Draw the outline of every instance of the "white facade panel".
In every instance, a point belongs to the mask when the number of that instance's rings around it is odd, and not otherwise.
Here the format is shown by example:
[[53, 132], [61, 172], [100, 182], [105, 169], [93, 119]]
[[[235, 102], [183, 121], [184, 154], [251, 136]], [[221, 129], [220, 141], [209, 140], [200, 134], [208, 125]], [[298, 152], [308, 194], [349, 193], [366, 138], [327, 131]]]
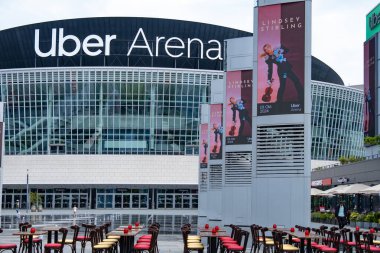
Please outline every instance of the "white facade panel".
[[41, 156], [5, 156], [4, 161], [7, 165], [4, 171], [4, 184], [9, 185], [16, 184], [25, 184], [27, 168], [29, 171], [29, 183], [42, 185], [47, 184], [61, 185], [76, 184], [108, 184], [113, 185], [117, 184], [138, 185], [198, 185], [198, 156], [173, 156], [115, 155], [51, 155], [49, 156], [43, 155]]
[[226, 71], [243, 70], [248, 69], [252, 69], [253, 67], [252, 56], [253, 58], [253, 49], [252, 45], [253, 41], [253, 37], [242, 37], [244, 38], [239, 38], [226, 40], [227, 49], [226, 56], [227, 63], [227, 67]]
[[212, 92], [211, 95], [211, 104], [223, 103], [224, 96], [225, 80], [223, 79], [219, 79], [217, 80], [212, 80], [211, 83], [211, 88]]

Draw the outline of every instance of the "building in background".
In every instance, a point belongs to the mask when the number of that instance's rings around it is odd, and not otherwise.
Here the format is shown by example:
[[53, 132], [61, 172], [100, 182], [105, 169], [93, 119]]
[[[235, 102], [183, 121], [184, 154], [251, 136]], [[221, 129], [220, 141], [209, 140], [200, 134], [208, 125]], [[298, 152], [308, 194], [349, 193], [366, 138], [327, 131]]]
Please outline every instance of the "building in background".
[[[199, 105], [209, 102], [211, 80], [224, 78], [223, 51], [223, 40], [232, 38], [251, 37], [251, 33], [214, 25], [183, 21], [149, 18], [87, 18], [41, 23], [0, 31], [0, 84], [1, 100], [4, 104], [5, 150], [3, 177], [2, 208], [14, 208], [18, 199], [22, 208], [26, 208], [26, 175], [29, 168], [29, 183], [32, 191], [40, 194], [44, 208], [71, 208], [75, 205], [81, 208], [198, 208], [198, 136], [200, 120]], [[313, 137], [312, 158], [320, 160], [336, 160], [341, 156], [363, 156], [362, 124], [363, 92], [345, 86], [340, 78], [330, 67], [314, 57], [312, 63], [312, 131]]]

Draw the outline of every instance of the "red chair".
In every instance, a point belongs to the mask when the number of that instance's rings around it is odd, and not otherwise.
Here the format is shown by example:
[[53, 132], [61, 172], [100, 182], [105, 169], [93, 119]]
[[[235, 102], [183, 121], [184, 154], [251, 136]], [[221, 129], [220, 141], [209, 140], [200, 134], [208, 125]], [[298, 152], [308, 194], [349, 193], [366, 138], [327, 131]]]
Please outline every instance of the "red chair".
[[335, 252], [339, 252], [340, 239], [341, 235], [339, 232], [331, 231], [326, 232], [329, 234], [329, 240], [326, 242], [328, 244], [318, 248], [319, 253], [320, 252], [324, 252], [328, 253]]
[[219, 238], [220, 250], [222, 253], [226, 251], [228, 245], [235, 245], [240, 244], [241, 240], [241, 233], [242, 231], [238, 226], [232, 225], [229, 226], [232, 228], [231, 237], [226, 236], [220, 237]]
[[365, 252], [369, 253], [373, 252], [375, 253], [380, 252], [380, 248], [379, 248], [374, 245], [373, 244], [373, 234], [371, 233], [365, 232], [367, 233], [363, 233], [363, 241], [365, 243], [361, 245], [361, 249]]
[[[7, 244], [0, 244], [0, 253], [7, 250], [11, 250], [13, 252], [11, 253], [16, 253], [17, 247], [17, 245], [15, 244], [11, 244], [5, 243]], [[3, 229], [1, 227], [0, 229], [0, 233], [3, 233]]]
[[249, 232], [247, 231], [242, 230], [238, 233], [240, 233], [239, 238], [239, 243], [235, 244], [227, 244], [223, 246], [226, 248], [227, 253], [237, 252], [244, 253], [246, 250], [248, 240], [249, 236]]
[[157, 239], [158, 235], [158, 230], [154, 230], [156, 229], [152, 230], [151, 231], [152, 236], [150, 241], [149, 242], [145, 241], [141, 241], [135, 244], [134, 247], [134, 251], [137, 252], [147, 252], [151, 253], [155, 252], [156, 248]]
[[355, 249], [356, 243], [353, 241], [349, 241], [349, 234], [351, 231], [351, 230], [347, 228], [343, 228], [342, 230], [341, 228], [341, 239], [340, 241], [344, 248], [343, 249], [344, 252], [351, 252], [354, 247]]
[[62, 235], [61, 238], [60, 243], [48, 243], [44, 245], [45, 252], [50, 252], [50, 250], [55, 250], [56, 252], [63, 253], [63, 246], [64, 248], [66, 238], [68, 231], [66, 228], [60, 228], [59, 231]]
[[[20, 245], [19, 252], [28, 252], [29, 240], [29, 236], [20, 235]], [[42, 239], [37, 236], [33, 236], [32, 243], [33, 249], [38, 253], [42, 253]], [[27, 229], [32, 227], [32, 225], [30, 223], [26, 222], [24, 223], [20, 223], [19, 226], [19, 231], [23, 232], [27, 231]]]

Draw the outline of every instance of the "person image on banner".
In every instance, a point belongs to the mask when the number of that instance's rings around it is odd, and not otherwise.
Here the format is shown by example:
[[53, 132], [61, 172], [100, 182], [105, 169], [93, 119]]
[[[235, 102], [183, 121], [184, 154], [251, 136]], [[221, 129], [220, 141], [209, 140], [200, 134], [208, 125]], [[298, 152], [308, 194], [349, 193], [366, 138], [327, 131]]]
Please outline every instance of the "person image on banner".
[[207, 152], [208, 144], [206, 140], [204, 138], [202, 141], [202, 145], [204, 149], [204, 157], [202, 159], [202, 163], [207, 163]]
[[269, 86], [265, 91], [263, 98], [262, 98], [264, 102], [270, 102], [270, 95], [273, 91], [271, 87], [272, 83], [275, 80], [272, 78], [273, 72], [273, 64], [277, 65], [277, 72], [280, 84], [280, 86], [277, 95], [277, 102], [279, 103], [283, 102], [283, 99], [286, 86], [286, 82], [288, 78], [292, 80], [296, 89], [299, 103], [303, 101], [303, 87], [299, 79], [293, 71], [292, 66], [284, 55], [290, 51], [282, 46], [274, 50], [270, 44], [266, 44], [262, 47], [264, 52], [260, 56], [265, 59], [265, 62], [268, 66], [268, 72], [267, 83]]
[[[212, 151], [214, 153], [219, 153], [221, 152], [221, 148], [223, 135], [223, 127], [218, 125], [217, 123], [213, 123], [213, 127], [212, 127], [211, 131], [213, 131], [214, 135], [214, 142], [216, 143], [213, 148]], [[219, 150], [218, 148], [219, 145]]]
[[370, 126], [373, 120], [372, 115], [373, 115], [372, 100], [371, 92], [369, 88], [366, 88], [364, 93], [365, 99], [365, 106], [364, 111], [365, 109], [364, 116], [364, 132], [367, 136], [370, 131]]
[[[242, 99], [237, 99], [234, 97], [230, 97], [229, 102], [230, 100], [229, 106], [230, 106], [233, 113], [232, 116], [232, 120], [236, 125], [236, 113], [238, 110], [239, 114], [240, 125], [239, 129], [238, 134], [239, 137], [243, 136], [244, 132], [245, 122], [247, 122], [251, 127], [251, 120], [249, 116], [249, 113], [246, 107], [246, 102]], [[233, 136], [234, 134], [235, 126], [232, 126], [229, 134]]]

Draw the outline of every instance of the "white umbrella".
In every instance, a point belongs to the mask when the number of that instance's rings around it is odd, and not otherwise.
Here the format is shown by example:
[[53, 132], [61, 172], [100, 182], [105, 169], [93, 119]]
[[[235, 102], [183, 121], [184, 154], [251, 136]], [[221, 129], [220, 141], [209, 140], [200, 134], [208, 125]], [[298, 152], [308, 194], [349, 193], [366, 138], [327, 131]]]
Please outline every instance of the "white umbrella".
[[368, 194], [373, 194], [380, 193], [380, 184], [378, 185], [377, 185], [370, 187], [367, 188], [359, 191], [359, 193]]
[[349, 186], [345, 185], [339, 185], [335, 187], [334, 187], [323, 192], [323, 194], [336, 194], [337, 191], [345, 188]]
[[323, 191], [316, 188], [311, 188], [311, 196], [317, 196], [321, 193], [323, 193]]
[[337, 194], [358, 194], [359, 192], [360, 191], [365, 189], [368, 188], [368, 185], [360, 184], [353, 184], [341, 189], [339, 189], [334, 193]]

